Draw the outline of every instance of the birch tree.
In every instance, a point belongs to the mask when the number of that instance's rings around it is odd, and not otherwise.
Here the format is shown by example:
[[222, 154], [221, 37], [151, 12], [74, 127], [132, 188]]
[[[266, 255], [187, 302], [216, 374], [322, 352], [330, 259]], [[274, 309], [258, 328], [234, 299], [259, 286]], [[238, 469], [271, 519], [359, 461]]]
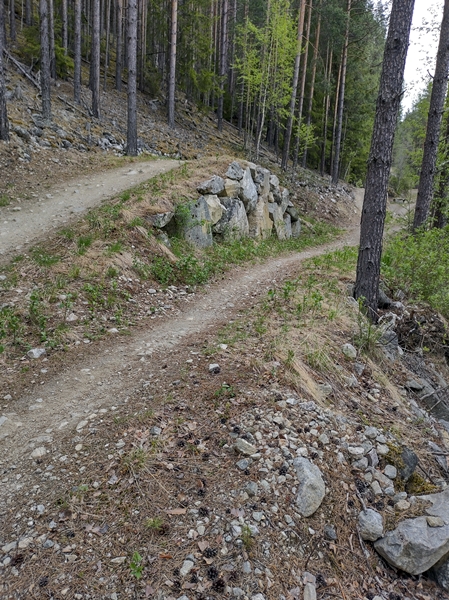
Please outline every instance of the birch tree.
[[368, 317], [374, 322], [378, 320], [377, 310], [383, 235], [386, 211], [388, 183], [391, 165], [394, 136], [403, 90], [403, 78], [414, 5], [414, 0], [393, 0], [389, 26], [383, 60], [382, 70], [369, 158], [361, 220], [360, 240], [354, 296], [362, 301], [367, 311]]

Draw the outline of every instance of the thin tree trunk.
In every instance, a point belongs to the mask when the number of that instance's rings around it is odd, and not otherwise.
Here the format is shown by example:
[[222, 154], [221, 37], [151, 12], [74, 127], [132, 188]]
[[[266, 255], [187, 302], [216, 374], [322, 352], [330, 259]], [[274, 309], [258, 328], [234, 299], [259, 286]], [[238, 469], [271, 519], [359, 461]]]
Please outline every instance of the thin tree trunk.
[[68, 48], [68, 25], [67, 4], [67, 0], [62, 0], [62, 44], [64, 51], [65, 54], [67, 54]]
[[122, 36], [123, 27], [122, 20], [122, 0], [116, 0], [116, 63], [115, 86], [117, 91], [122, 91], [122, 80], [123, 58], [122, 49], [123, 45]]
[[177, 24], [178, 0], [171, 0], [171, 19], [170, 42], [170, 62], [169, 73], [168, 96], [168, 124], [170, 128], [174, 128], [175, 124], [175, 93], [176, 71], [177, 34]]
[[128, 59], [128, 83], [127, 87], [128, 105], [127, 149], [127, 154], [133, 156], [137, 156], [137, 62], [137, 16], [138, 9], [137, 4], [137, 0], [128, 0], [128, 7], [127, 15], [128, 23], [127, 33]]
[[9, 123], [7, 113], [5, 82], [3, 58], [3, 49], [5, 45], [3, 22], [4, 22], [4, 5], [3, 0], [0, 0], [0, 140], [7, 141], [9, 140]]
[[305, 7], [306, 0], [301, 0], [298, 17], [297, 46], [294, 69], [291, 100], [290, 98], [289, 113], [284, 138], [281, 167], [285, 170], [287, 169], [290, 147], [296, 102], [301, 60], [302, 44], [302, 40], [304, 27]]
[[25, 24], [30, 27], [33, 23], [32, 6], [32, 0], [25, 0]]
[[321, 176], [324, 176], [326, 159], [327, 133], [328, 131], [328, 120], [330, 105], [330, 83], [333, 52], [332, 48], [329, 53], [329, 47], [327, 52], [328, 58], [326, 66], [325, 78], [326, 90], [325, 96], [323, 102], [324, 113], [323, 118], [323, 131], [322, 146], [320, 166], [320, 172]]
[[54, 18], [54, 5], [53, 0], [48, 0], [48, 11], [49, 19], [48, 17], [49, 30], [50, 68], [50, 73], [53, 80], [57, 79], [56, 78], [56, 66], [55, 43]]
[[47, 0], [40, 0], [39, 6], [40, 18], [40, 40], [41, 50], [40, 57], [41, 67], [40, 71], [41, 75], [40, 80], [41, 86], [42, 108], [42, 115], [44, 120], [51, 120], [51, 105], [50, 76], [50, 54], [49, 39], [48, 16], [48, 4]]
[[104, 73], [103, 88], [106, 92], [107, 82], [107, 74], [109, 66], [109, 56], [110, 34], [111, 10], [111, 0], [107, 0], [107, 9], [106, 20], [107, 18], [106, 27], [106, 47], [105, 52], [104, 69]]
[[[341, 57], [338, 72], [337, 81], [335, 93], [335, 102], [333, 114], [332, 135], [331, 155], [330, 170], [330, 175], [332, 175], [334, 169], [335, 149], [336, 140], [337, 124], [337, 119], [339, 103], [341, 81], [342, 69], [342, 59]], [[343, 50], [342, 55], [343, 57]]]
[[338, 103], [334, 154], [332, 176], [332, 182], [334, 185], [338, 184], [340, 164], [341, 142], [343, 122], [343, 116], [345, 93], [345, 89], [349, 38], [351, 7], [352, 0], [348, 0], [347, 9], [346, 29], [342, 57], [341, 74]]
[[310, 39], [311, 20], [312, 12], [312, 0], [310, 0], [306, 32], [304, 43], [305, 48], [304, 55], [302, 74], [300, 92], [298, 107], [298, 132], [297, 132], [295, 149], [293, 163], [293, 168], [296, 169], [298, 161], [300, 142], [300, 126], [302, 122], [302, 116], [305, 93], [305, 87], [307, 72], [308, 54]]
[[74, 99], [76, 103], [80, 104], [81, 100], [81, 28], [81, 0], [75, 0], [74, 13]]
[[227, 65], [227, 32], [228, 10], [228, 0], [222, 0], [221, 26], [220, 43], [220, 55], [219, 78], [220, 92], [218, 100], [217, 114], [218, 120], [218, 130], [222, 132], [223, 124], [224, 94], [224, 88]]
[[[318, 52], [320, 39], [321, 27], [321, 14], [322, 0], [320, 2], [318, 20], [317, 24], [316, 33], [315, 43], [312, 61], [312, 74], [310, 87], [309, 100], [306, 125], [309, 128], [311, 124], [313, 102], [315, 82], [318, 58]], [[307, 163], [307, 153], [308, 149], [306, 145], [303, 153], [302, 164], [303, 168], [305, 168]]]
[[91, 70], [91, 82], [90, 80], [92, 95], [92, 113], [95, 118], [100, 118], [100, 0], [92, 0], [92, 28], [91, 51], [91, 62], [90, 66]]
[[9, 7], [10, 15], [9, 13], [10, 19], [9, 18], [10, 23], [10, 38], [12, 42], [16, 42], [16, 33], [15, 12], [15, 0], [9, 0]]
[[387, 200], [387, 190], [392, 158], [394, 135], [403, 92], [403, 77], [415, 0], [393, 0], [389, 26], [383, 60], [382, 70], [367, 172], [361, 220], [361, 231], [354, 296], [363, 302], [370, 320], [376, 322], [378, 317], [377, 313], [381, 255]]
[[414, 231], [425, 223], [428, 216], [431, 202], [433, 196], [434, 182], [441, 124], [448, 83], [449, 59], [449, 0], [445, 0], [435, 71], [432, 88], [424, 149], [413, 226]]

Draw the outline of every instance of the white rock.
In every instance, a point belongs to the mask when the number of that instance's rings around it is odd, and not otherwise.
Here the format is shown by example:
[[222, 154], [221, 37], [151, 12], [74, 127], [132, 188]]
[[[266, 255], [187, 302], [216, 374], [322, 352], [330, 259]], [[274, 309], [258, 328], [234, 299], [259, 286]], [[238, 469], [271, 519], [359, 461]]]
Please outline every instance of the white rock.
[[347, 343], [342, 346], [342, 351], [345, 356], [349, 358], [354, 359], [357, 357], [357, 351], [355, 347], [349, 343]]
[[46, 349], [44, 348], [33, 348], [27, 352], [27, 356], [32, 359], [37, 359], [46, 354]]
[[39, 447], [35, 449], [34, 449], [32, 453], [31, 454], [31, 458], [41, 458], [46, 455], [47, 451], [45, 447]]
[[180, 575], [181, 577], [185, 577], [192, 569], [194, 565], [194, 563], [193, 561], [186, 559], [188, 560], [185, 560], [180, 570]]

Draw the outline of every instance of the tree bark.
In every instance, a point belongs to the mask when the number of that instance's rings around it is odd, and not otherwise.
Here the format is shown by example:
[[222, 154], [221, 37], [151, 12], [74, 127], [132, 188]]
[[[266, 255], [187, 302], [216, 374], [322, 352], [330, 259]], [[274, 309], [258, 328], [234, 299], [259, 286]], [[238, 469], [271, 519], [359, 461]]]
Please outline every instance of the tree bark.
[[95, 118], [100, 118], [100, 0], [92, 0], [92, 29], [91, 52], [91, 65], [90, 63], [91, 75], [90, 80], [92, 95], [92, 113]]
[[68, 25], [67, 4], [67, 0], [62, 0], [62, 44], [64, 51], [65, 54], [67, 54], [68, 46]]
[[137, 0], [128, 0], [128, 12], [127, 16], [128, 20], [127, 34], [128, 58], [128, 87], [127, 91], [128, 101], [128, 116], [127, 139], [127, 154], [133, 156], [137, 156]]
[[[318, 52], [320, 39], [321, 27], [321, 12], [322, 0], [320, 2], [318, 20], [316, 30], [316, 36], [314, 49], [312, 63], [312, 74], [310, 87], [309, 100], [306, 125], [310, 127], [311, 123], [314, 92], [318, 58]], [[307, 152], [309, 148], [305, 147], [302, 160], [302, 167], [305, 168], [307, 163]]]
[[168, 97], [168, 124], [170, 128], [174, 128], [175, 124], [175, 93], [176, 71], [177, 34], [177, 24], [178, 0], [171, 0], [171, 20], [170, 43], [170, 59], [169, 74]]
[[10, 38], [12, 42], [16, 42], [16, 33], [15, 12], [15, 0], [10, 0], [9, 3], [9, 7], [10, 15], [9, 13], [10, 20], [9, 18], [10, 24]]
[[81, 0], [75, 0], [74, 11], [74, 99], [76, 103], [80, 104], [81, 100]]
[[289, 111], [284, 138], [281, 166], [285, 171], [287, 169], [290, 147], [293, 124], [299, 78], [300, 67], [301, 61], [302, 41], [304, 27], [305, 7], [306, 0], [301, 0], [298, 17], [297, 46], [294, 69], [292, 92], [290, 100]]
[[351, 7], [352, 0], [348, 0], [347, 7], [347, 15], [345, 36], [342, 56], [341, 75], [338, 100], [336, 131], [334, 155], [332, 175], [332, 182], [334, 185], [338, 184], [340, 164], [340, 156], [343, 121], [343, 116], [345, 93], [345, 89], [347, 65], [349, 38]]
[[7, 107], [5, 93], [5, 80], [3, 58], [3, 49], [5, 44], [3, 23], [4, 19], [4, 5], [2, 0], [0, 2], [0, 140], [7, 141], [9, 140], [9, 123], [7, 113]]
[[309, 0], [308, 15], [304, 44], [304, 57], [302, 67], [302, 71], [298, 109], [298, 115], [297, 119], [298, 123], [298, 131], [297, 131], [295, 148], [293, 162], [293, 169], [297, 169], [300, 143], [300, 130], [299, 128], [302, 122], [302, 117], [305, 93], [305, 88], [307, 72], [308, 59], [308, 55], [310, 40], [311, 18], [312, 14], [313, 0]]
[[361, 231], [354, 296], [362, 301], [372, 322], [377, 322], [378, 317], [377, 310], [383, 235], [386, 211], [388, 183], [391, 165], [394, 136], [403, 90], [403, 77], [408, 45], [414, 5], [414, 0], [393, 0], [389, 26], [384, 54], [378, 98], [366, 178], [365, 191], [361, 220]]
[[50, 67], [50, 73], [53, 80], [56, 80], [56, 66], [55, 43], [54, 16], [54, 5], [53, 0], [48, 0], [48, 16], [49, 38]]
[[437, 156], [442, 117], [448, 82], [449, 60], [449, 0], [445, 0], [435, 71], [432, 88], [422, 163], [413, 226], [414, 231], [425, 223], [428, 216], [433, 195]]
[[33, 0], [25, 0], [25, 23], [27, 26], [31, 26], [33, 24], [32, 1]]
[[122, 91], [122, 78], [123, 60], [122, 45], [123, 47], [122, 34], [123, 29], [122, 20], [123, 17], [122, 12], [122, 0], [116, 0], [116, 63], [115, 86], [117, 91]]
[[51, 114], [50, 67], [50, 55], [48, 13], [48, 4], [47, 0], [40, 0], [39, 4], [40, 20], [40, 43], [41, 47], [40, 54], [41, 69], [40, 70], [42, 106], [42, 116], [44, 120], [51, 120]]
[[103, 88], [106, 92], [107, 84], [107, 76], [109, 65], [109, 56], [110, 34], [111, 12], [111, 0], [108, 0], [106, 10], [106, 44], [104, 66], [104, 73]]
[[227, 33], [228, 11], [228, 0], [222, 0], [221, 24], [220, 45], [219, 83], [220, 87], [220, 92], [218, 100], [217, 112], [218, 122], [218, 130], [222, 132], [223, 124], [224, 94], [224, 88], [227, 65]]

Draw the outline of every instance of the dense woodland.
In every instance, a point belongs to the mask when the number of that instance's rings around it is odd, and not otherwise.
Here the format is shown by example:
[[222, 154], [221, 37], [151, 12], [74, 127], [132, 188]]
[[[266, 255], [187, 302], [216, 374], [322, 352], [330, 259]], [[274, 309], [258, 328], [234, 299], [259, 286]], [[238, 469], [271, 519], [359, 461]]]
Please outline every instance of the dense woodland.
[[127, 0], [26, 0], [6, 0], [3, 6], [3, 41], [6, 61], [13, 55], [31, 72], [40, 76], [44, 117], [51, 115], [51, 82], [57, 78], [73, 80], [74, 99], [79, 102], [81, 85], [89, 85], [92, 92], [92, 116], [101, 118], [100, 87], [128, 89], [130, 108], [128, 152], [137, 153], [135, 126], [135, 88], [151, 97], [162, 96], [167, 104], [167, 119], [173, 127], [176, 123], [176, 102], [182, 97], [216, 111], [218, 129], [226, 120], [238, 128], [248, 152], [257, 159], [261, 144], [270, 146], [278, 155], [285, 169], [289, 161], [311, 167], [355, 183], [363, 182], [368, 154], [385, 36], [385, 17], [380, 6], [366, 0]]

